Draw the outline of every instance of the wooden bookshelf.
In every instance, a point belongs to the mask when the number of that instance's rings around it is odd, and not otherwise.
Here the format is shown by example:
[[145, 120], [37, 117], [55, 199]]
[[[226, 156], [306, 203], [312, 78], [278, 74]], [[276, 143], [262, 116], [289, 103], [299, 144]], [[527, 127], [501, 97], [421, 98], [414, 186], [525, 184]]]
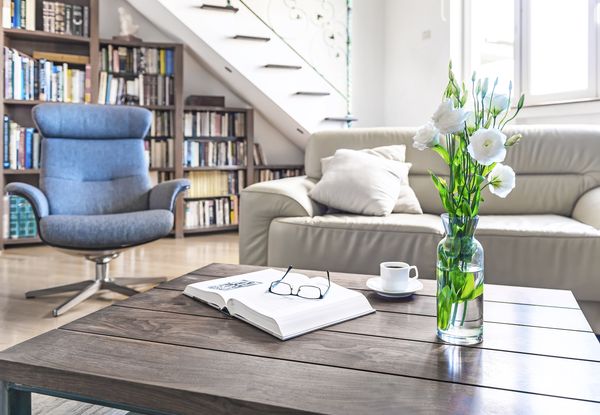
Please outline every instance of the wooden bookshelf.
[[[92, 86], [91, 93], [91, 102], [96, 101], [98, 62], [97, 58], [99, 45], [99, 24], [98, 20], [99, 12], [99, 0], [67, 0], [66, 3], [89, 7], [89, 37], [78, 36], [66, 34], [52, 33], [42, 31], [42, 14], [41, 1], [36, 7], [36, 30], [30, 30], [0, 27], [0, 42], [3, 47], [12, 48], [31, 56], [34, 51], [61, 53], [84, 56], [89, 59]], [[34, 127], [31, 115], [31, 107], [46, 101], [5, 99], [4, 82], [4, 65], [0, 66], [0, 101], [1, 121], [6, 114], [14, 121], [25, 128]], [[37, 186], [39, 185], [39, 169], [8, 169], [0, 162], [0, 188], [4, 188], [6, 184], [15, 181], [25, 182]], [[0, 219], [0, 247], [41, 243], [40, 237], [4, 238], [4, 221]], [[0, 148], [4, 149], [4, 123], [0, 121]], [[5, 215], [3, 202], [0, 206], [0, 218]], [[2, 21], [2, 10], [0, 10], [0, 21]]]

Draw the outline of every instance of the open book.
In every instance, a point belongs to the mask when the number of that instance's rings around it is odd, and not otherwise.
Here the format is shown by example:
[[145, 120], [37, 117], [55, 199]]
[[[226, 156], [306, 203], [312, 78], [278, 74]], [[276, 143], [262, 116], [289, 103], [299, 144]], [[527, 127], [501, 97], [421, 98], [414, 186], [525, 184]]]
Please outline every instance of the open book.
[[[364, 296], [359, 292], [350, 290], [333, 283], [323, 299], [307, 299], [296, 296], [281, 296], [269, 292], [270, 284], [283, 276], [283, 271], [268, 269], [250, 273], [191, 284], [186, 287], [183, 294], [208, 304], [257, 327], [282, 340], [286, 340], [324, 327], [371, 313], [375, 311]], [[288, 273], [283, 281], [295, 287], [308, 284], [326, 288], [328, 284], [327, 279], [322, 277], [310, 278], [302, 274]]]

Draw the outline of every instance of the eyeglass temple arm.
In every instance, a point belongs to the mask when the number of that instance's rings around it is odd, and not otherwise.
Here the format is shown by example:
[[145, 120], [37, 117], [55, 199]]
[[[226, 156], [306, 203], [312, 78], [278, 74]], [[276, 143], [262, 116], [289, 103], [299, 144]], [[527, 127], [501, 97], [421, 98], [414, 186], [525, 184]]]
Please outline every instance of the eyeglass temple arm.
[[285, 273], [284, 274], [277, 282], [281, 282], [288, 274], [293, 267], [292, 265], [289, 265]]

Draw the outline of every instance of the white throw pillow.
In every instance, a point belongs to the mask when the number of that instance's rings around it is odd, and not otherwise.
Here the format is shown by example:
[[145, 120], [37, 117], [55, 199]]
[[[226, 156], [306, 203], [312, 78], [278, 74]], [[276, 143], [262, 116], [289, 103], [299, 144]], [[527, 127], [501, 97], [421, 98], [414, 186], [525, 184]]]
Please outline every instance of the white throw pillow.
[[390, 214], [398, 199], [403, 175], [408, 175], [408, 169], [403, 164], [358, 151], [345, 149], [339, 149], [328, 163], [327, 168], [321, 179], [310, 192], [309, 196], [314, 200], [329, 207], [347, 212], [366, 215], [381, 216]]
[[[366, 149], [358, 150], [358, 152], [372, 155], [384, 159], [393, 161], [402, 166], [401, 169], [402, 174], [400, 178], [401, 184], [398, 199], [392, 211], [394, 213], [399, 213], [422, 214], [423, 212], [417, 197], [413, 190], [410, 186], [408, 176], [409, 171], [412, 165], [411, 163], [404, 163], [406, 147], [405, 145], [392, 145], [388, 146], [383, 146], [370, 149]], [[331, 162], [335, 156], [331, 156], [321, 159], [321, 164], [323, 176], [328, 169]]]

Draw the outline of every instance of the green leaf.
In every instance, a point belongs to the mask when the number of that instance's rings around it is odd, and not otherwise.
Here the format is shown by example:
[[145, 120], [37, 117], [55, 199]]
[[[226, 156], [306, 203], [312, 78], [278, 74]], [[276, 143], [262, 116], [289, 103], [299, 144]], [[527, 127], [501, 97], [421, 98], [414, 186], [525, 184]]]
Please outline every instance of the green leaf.
[[470, 272], [469, 272], [465, 274], [464, 284], [462, 288], [462, 291], [460, 299], [464, 301], [470, 300], [472, 295], [474, 291], [474, 283], [475, 277], [474, 273]]
[[446, 163], [446, 164], [450, 164], [450, 157], [448, 151], [442, 146], [438, 144], [433, 147], [432, 146], [432, 150], [439, 154]]

